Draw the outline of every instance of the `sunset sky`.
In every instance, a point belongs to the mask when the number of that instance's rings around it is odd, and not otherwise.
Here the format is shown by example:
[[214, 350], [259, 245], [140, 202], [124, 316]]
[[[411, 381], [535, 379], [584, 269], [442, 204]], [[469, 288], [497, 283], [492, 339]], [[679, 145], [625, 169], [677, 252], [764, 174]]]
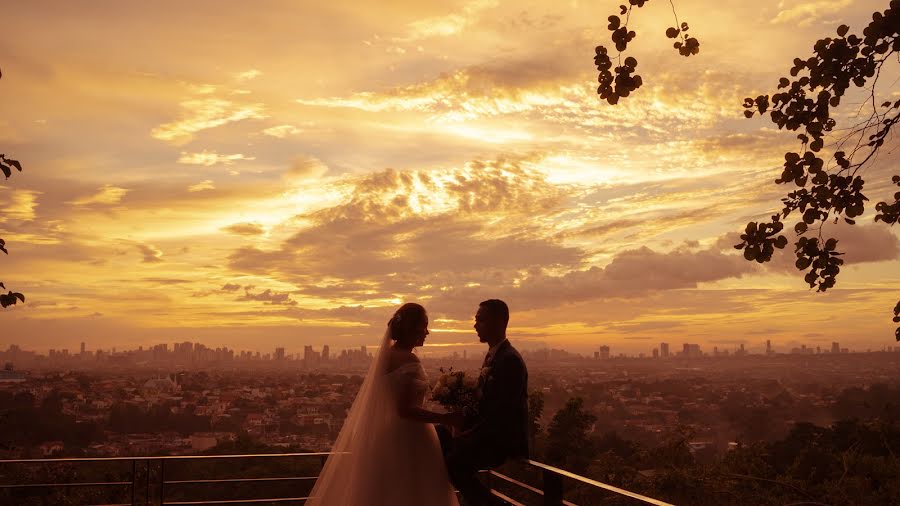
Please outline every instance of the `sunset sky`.
[[[419, 301], [431, 311], [431, 344], [473, 343], [472, 315], [483, 298], [505, 298], [512, 310], [510, 337], [522, 348], [549, 346], [591, 352], [604, 343], [615, 353], [648, 352], [661, 341], [759, 350], [769, 338], [780, 352], [799, 344], [880, 349], [894, 344], [891, 311], [900, 295], [898, 230], [872, 224], [874, 203], [892, 194], [886, 183], [900, 170], [900, 157], [886, 151], [866, 175], [871, 203], [861, 226], [831, 227], [848, 255], [836, 288], [825, 294], [809, 292], [788, 251], [766, 267], [746, 262], [732, 246], [746, 221], [773, 214], [784, 189], [774, 185], [785, 150], [798, 148], [794, 135], [776, 130], [768, 120], [742, 118], [741, 99], [772, 91], [795, 56], [808, 57], [812, 44], [844, 22], [859, 34], [873, 11], [887, 8], [888, 0], [676, 1], [678, 14], [702, 44], [699, 56], [680, 57], [663, 32], [674, 23], [669, 2], [652, 0], [631, 19], [638, 36], [627, 53], [637, 58], [645, 86], [614, 108], [596, 97], [595, 45], [610, 45], [606, 17], [617, 12], [618, 1], [483, 0], [426, 2], [164, 1], [8, 2], [3, 6], [4, 32], [0, 39], [0, 151], [20, 160], [26, 169], [0, 185], [0, 233], [11, 253], [0, 260], [0, 281], [25, 294], [28, 303], [1, 311], [3, 348], [14, 342], [28, 349], [129, 347], [186, 340], [266, 352], [279, 345], [294, 353], [305, 344], [338, 348], [377, 343], [386, 320], [400, 301]], [[882, 85], [899, 98], [895, 66]]]

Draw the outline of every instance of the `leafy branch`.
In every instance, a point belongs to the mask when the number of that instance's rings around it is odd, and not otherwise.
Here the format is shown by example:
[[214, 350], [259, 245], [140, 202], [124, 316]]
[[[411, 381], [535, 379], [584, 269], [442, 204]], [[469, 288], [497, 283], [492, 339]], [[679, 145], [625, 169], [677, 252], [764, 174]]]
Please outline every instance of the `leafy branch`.
[[[777, 93], [744, 99], [745, 117], [766, 116], [781, 129], [799, 131], [800, 151], [785, 153], [782, 174], [774, 183], [792, 185], [796, 188], [781, 199], [784, 208], [767, 223], [749, 222], [736, 249], [743, 249], [745, 258], [762, 263], [770, 260], [775, 250], [787, 246], [787, 237], [778, 234], [783, 228], [781, 221], [796, 211], [802, 215], [793, 228], [799, 239], [795, 242], [796, 268], [807, 272], [804, 279], [811, 287], [823, 292], [834, 286], [842, 264], [836, 238], [824, 239], [823, 230], [825, 224], [842, 220], [851, 225], [864, 213], [868, 199], [864, 193], [865, 182], [860, 173], [876, 160], [894, 126], [900, 123], [900, 100], [878, 100], [877, 83], [885, 62], [900, 59], [900, 0], [893, 0], [884, 12], [876, 11], [860, 36], [849, 34], [850, 26], [842, 25], [836, 29], [837, 36], [818, 40], [813, 46], [813, 55], [806, 59], [795, 58], [788, 77], [779, 78]], [[840, 130], [831, 110], [839, 107], [847, 92], [853, 89], [866, 90], [866, 100], [857, 112], [855, 124]], [[900, 192], [896, 192], [891, 203], [877, 202], [875, 220], [894, 225], [900, 217]], [[827, 139], [835, 150], [831, 156], [820, 156]], [[893, 322], [900, 322], [900, 303]], [[900, 186], [900, 175], [892, 178], [893, 184]], [[817, 232], [817, 237], [805, 237], [811, 231]], [[900, 327], [895, 335], [900, 342]]]
[[[7, 180], [12, 174], [12, 167], [21, 173], [22, 167], [19, 161], [13, 159], [7, 158], [5, 154], [0, 154], [0, 167]], [[25, 298], [23, 294], [9, 290], [7, 294], [0, 293], [0, 307], [4, 308], [17, 303], [17, 301], [25, 302]], [[8, 251], [4, 240], [0, 237], [0, 251], [8, 255]], [[6, 290], [5, 285], [0, 281], [0, 289]], [[0, 72], [0, 77], [2, 77], [2, 72]]]
[[[617, 64], [614, 69], [608, 50], [602, 45], [596, 47], [594, 61], [597, 68], [599, 85], [597, 93], [611, 105], [617, 104], [620, 98], [627, 97], [644, 83], [641, 76], [634, 73], [639, 62], [631, 55], [622, 60], [622, 56], [628, 45], [637, 35], [635, 31], [628, 29], [633, 9], [642, 7], [650, 0], [629, 0], [629, 5], [619, 5], [619, 15], [608, 16], [608, 29], [611, 33], [611, 39], [617, 51]], [[677, 39], [672, 46], [684, 57], [699, 54], [699, 41], [688, 34], [689, 26], [686, 22], [679, 22], [673, 1], [669, 0], [675, 20], [675, 26], [666, 30], [666, 36], [671, 39]], [[621, 16], [625, 16], [624, 22]]]

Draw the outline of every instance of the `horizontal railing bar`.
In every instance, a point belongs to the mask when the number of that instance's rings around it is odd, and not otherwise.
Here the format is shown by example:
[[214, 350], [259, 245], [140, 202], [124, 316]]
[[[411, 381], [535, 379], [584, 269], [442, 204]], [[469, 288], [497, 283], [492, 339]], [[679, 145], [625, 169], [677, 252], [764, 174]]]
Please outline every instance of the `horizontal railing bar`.
[[491, 469], [490, 474], [525, 489], [538, 494], [543, 495], [543, 491], [532, 486], [514, 479], [508, 476]]
[[162, 482], [165, 485], [205, 484], [227, 483], [271, 481], [302, 481], [317, 480], [317, 476], [311, 477], [285, 477], [263, 478], [240, 478], [228, 479], [206, 480], [166, 480]]
[[27, 484], [17, 484], [19, 485], [6, 484], [0, 485], [0, 489], [19, 488], [55, 487], [67, 487], [90, 486], [94, 487], [115, 486], [128, 486], [133, 485], [131, 481], [123, 482], [85, 482], [63, 483], [49, 483]]
[[256, 503], [279, 502], [287, 502], [306, 501], [310, 497], [296, 497], [292, 498], [280, 498], [258, 499], [228, 500], [195, 501], [181, 502], [162, 502], [161, 505], [166, 506], [186, 506], [197, 505], [220, 504], [243, 504]]
[[509, 497], [498, 491], [492, 489], [491, 492], [494, 496], [498, 497], [514, 506], [525, 506], [525, 505]]
[[79, 462], [133, 461], [162, 460], [191, 460], [214, 459], [253, 458], [296, 457], [321, 457], [344, 452], [313, 452], [309, 453], [283, 453], [259, 454], [204, 455], [150, 456], [118, 457], [109, 457], [87, 458], [82, 457], [74, 458], [48, 459], [30, 459], [0, 460], [0, 464], [56, 463]]
[[539, 462], [531, 460], [525, 461], [531, 465], [580, 482], [617, 493], [623, 495], [637, 499], [656, 506], [676, 506], [668, 503], [632, 492], [610, 485], [585, 477]]
[[[156, 461], [173, 461], [182, 460], [187, 461], [229, 459], [262, 458], [295, 457], [324, 457], [347, 452], [304, 452], [299, 453], [232, 454], [226, 455], [187, 455], [165, 456], [103, 457], [88, 458], [84, 457], [48, 459], [22, 459], [0, 460], [0, 464], [51, 464], [119, 462]], [[674, 506], [668, 503], [610, 485], [533, 460], [523, 460], [529, 465], [599, 488], [642, 501], [657, 506]], [[227, 479], [221, 480], [180, 480], [164, 481], [163, 484], [189, 484], [270, 481], [299, 481], [317, 479], [313, 477], [285, 477], [280, 478]], [[132, 485], [132, 482], [96, 482], [92, 483], [30, 484], [16, 485], [0, 485], [0, 489], [51, 487], [110, 487]], [[166, 504], [230, 504], [254, 502], [279, 502], [304, 500], [307, 498], [292, 498], [274, 499], [175, 503]], [[514, 484], [532, 491], [542, 493], [537, 489], [496, 472], [491, 473]], [[567, 505], [574, 506], [570, 502], [563, 502]]]
[[[508, 482], [542, 496], [545, 495], [543, 491], [537, 488], [527, 484], [514, 479], [508, 476], [493, 470], [489, 470], [491, 474]], [[577, 506], [577, 505], [568, 501], [563, 500], [563, 505], [568, 506]]]

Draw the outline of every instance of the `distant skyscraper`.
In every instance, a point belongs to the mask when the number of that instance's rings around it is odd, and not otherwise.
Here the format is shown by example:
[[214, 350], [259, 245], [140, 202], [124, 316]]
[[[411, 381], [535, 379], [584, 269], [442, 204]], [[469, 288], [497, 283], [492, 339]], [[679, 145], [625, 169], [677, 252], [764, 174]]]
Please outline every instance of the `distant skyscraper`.
[[701, 357], [702, 355], [699, 344], [695, 344], [683, 343], [683, 356], [687, 358]]
[[610, 355], [610, 347], [605, 345], [600, 347], [599, 351], [600, 359], [604, 360], [609, 359]]
[[660, 344], [660, 354], [662, 358], [669, 358], [670, 354], [669, 348], [669, 344], [664, 342]]
[[284, 360], [285, 356], [285, 351], [284, 347], [276, 347], [275, 350], [275, 354], [274, 359], [279, 361]]
[[314, 356], [313, 358], [314, 352], [312, 346], [306, 345], [304, 347], [304, 366], [308, 367], [312, 366], [314, 361]]
[[771, 344], [771, 340], [767, 340], [766, 343], [766, 354], [769, 355], [773, 354], [773, 352]]
[[839, 354], [841, 351], [840, 344], [837, 342], [832, 342], [831, 349], [831, 353], [835, 354]]
[[652, 357], [655, 359], [659, 358], [659, 349], [655, 348], [653, 348], [652, 353]]
[[594, 353], [594, 357], [595, 359], [599, 359], [600, 354], [599, 351], [595, 351]]
[[329, 345], [325, 345], [323, 346], [322, 355], [322, 361], [325, 362], [329, 360], [330, 356], [330, 350]]
[[86, 353], [86, 344], [85, 342], [81, 342], [80, 347], [80, 354], [83, 355]]

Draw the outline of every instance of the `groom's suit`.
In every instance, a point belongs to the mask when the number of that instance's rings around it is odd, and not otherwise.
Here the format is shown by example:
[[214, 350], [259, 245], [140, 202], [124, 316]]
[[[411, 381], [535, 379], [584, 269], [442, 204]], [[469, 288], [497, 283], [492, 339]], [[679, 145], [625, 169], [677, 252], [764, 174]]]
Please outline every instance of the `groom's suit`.
[[496, 500], [478, 480], [476, 474], [478, 470], [499, 466], [508, 458], [528, 458], [527, 385], [527, 369], [521, 356], [507, 339], [486, 355], [479, 378], [478, 389], [481, 395], [475, 414], [460, 435], [452, 438], [446, 428], [438, 427], [450, 479], [471, 506], [497, 504]]

